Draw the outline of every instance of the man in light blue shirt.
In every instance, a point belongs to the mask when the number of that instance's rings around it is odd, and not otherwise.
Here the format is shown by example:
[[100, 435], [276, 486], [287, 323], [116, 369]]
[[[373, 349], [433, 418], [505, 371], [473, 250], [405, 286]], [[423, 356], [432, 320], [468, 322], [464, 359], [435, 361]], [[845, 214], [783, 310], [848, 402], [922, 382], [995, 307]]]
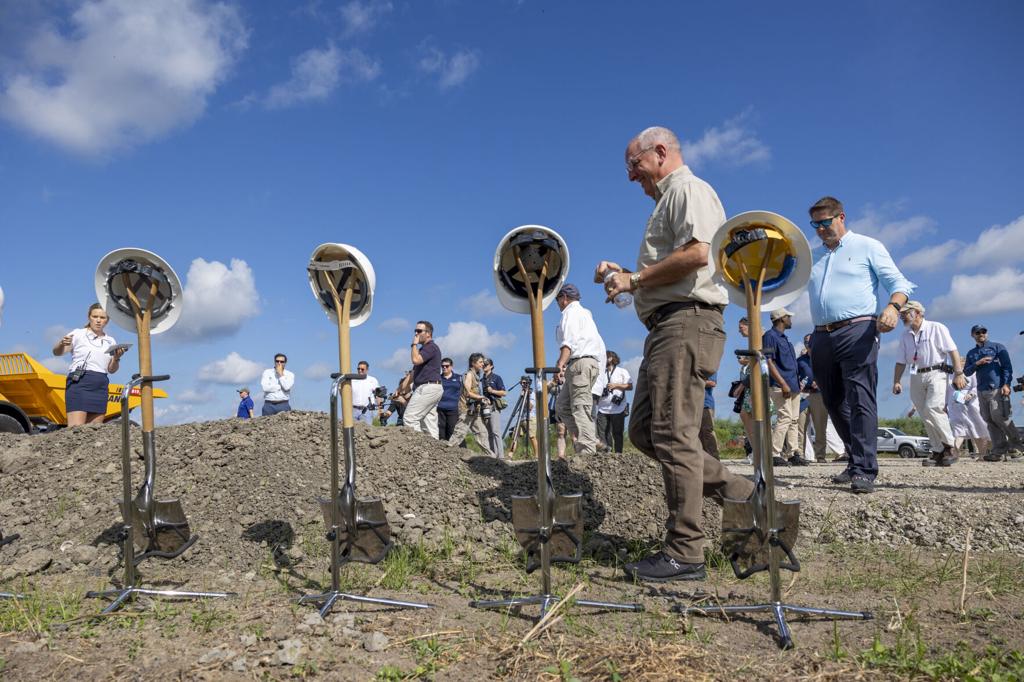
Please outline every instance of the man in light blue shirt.
[[[901, 308], [916, 287], [900, 273], [884, 245], [872, 238], [847, 231], [842, 202], [827, 195], [810, 207], [811, 224], [823, 244], [823, 251], [813, 266], [808, 287], [812, 319], [815, 329], [812, 339], [813, 352], [811, 357], [813, 373], [830, 417], [849, 454], [848, 468], [832, 480], [837, 483], [850, 483], [853, 493], [872, 493], [878, 470], [876, 446], [877, 416], [877, 372], [878, 334], [892, 331], [897, 325]], [[880, 282], [891, 298], [879, 312], [875, 291]]]

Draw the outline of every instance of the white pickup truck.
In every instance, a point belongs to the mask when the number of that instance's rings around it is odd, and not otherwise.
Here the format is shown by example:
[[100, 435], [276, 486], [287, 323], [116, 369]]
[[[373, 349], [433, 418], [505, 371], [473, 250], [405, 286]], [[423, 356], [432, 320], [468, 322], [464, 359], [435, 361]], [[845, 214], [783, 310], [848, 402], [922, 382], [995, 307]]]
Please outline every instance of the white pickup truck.
[[908, 458], [931, 456], [930, 438], [907, 435], [899, 429], [890, 427], [878, 427], [877, 432], [877, 453], [890, 452], [898, 453], [900, 457]]

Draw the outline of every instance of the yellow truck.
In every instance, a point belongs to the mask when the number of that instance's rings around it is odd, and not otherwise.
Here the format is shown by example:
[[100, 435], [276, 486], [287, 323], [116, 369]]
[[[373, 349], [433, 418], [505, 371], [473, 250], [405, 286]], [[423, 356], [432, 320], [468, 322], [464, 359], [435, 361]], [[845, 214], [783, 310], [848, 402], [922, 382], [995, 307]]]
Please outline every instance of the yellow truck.
[[[15, 433], [30, 433], [54, 430], [66, 425], [65, 394], [66, 377], [51, 371], [26, 353], [0, 354], [0, 432]], [[123, 385], [110, 383], [108, 391], [107, 409], [104, 421], [109, 421], [120, 417]], [[140, 404], [139, 388], [134, 388], [129, 397], [129, 408], [133, 409]], [[167, 392], [154, 388], [154, 398], [167, 398]]]

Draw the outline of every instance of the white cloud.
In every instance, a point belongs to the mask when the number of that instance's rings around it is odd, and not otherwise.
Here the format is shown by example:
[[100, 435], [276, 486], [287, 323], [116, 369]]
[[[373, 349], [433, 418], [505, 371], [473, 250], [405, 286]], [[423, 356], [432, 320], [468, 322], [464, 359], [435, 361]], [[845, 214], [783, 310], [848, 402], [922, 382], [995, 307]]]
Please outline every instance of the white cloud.
[[383, 321], [378, 326], [378, 330], [390, 333], [400, 333], [408, 330], [408, 335], [412, 335], [411, 321], [401, 317], [394, 317]]
[[259, 298], [252, 271], [244, 260], [232, 259], [229, 267], [218, 261], [208, 262], [201, 258], [192, 260], [184, 286], [181, 317], [177, 325], [168, 333], [170, 338], [177, 340], [203, 340], [230, 335], [236, 332], [246, 320], [259, 314]]
[[629, 372], [631, 378], [635, 389], [637, 381], [640, 367], [643, 357], [642, 355], [637, 355], [622, 361], [621, 366]]
[[381, 73], [381, 65], [358, 49], [340, 50], [333, 44], [323, 49], [311, 49], [298, 56], [293, 62], [291, 75], [288, 80], [271, 87], [265, 99], [266, 106], [273, 109], [284, 108], [310, 102], [323, 100], [332, 94], [343, 81], [354, 82], [371, 81]]
[[689, 166], [698, 166], [706, 163], [717, 162], [730, 166], [741, 166], [768, 162], [772, 156], [769, 147], [758, 138], [751, 125], [752, 109], [748, 110], [718, 126], [707, 129], [699, 140], [681, 142], [684, 159]]
[[198, 389], [194, 388], [189, 388], [177, 393], [173, 397], [177, 400], [185, 403], [194, 404], [199, 404], [211, 402], [214, 398], [213, 392], [207, 388]]
[[67, 374], [69, 367], [69, 361], [66, 357], [54, 356], [51, 355], [41, 360], [41, 364], [50, 370], [58, 374]]
[[[812, 322], [809, 299], [808, 293], [804, 290], [798, 298], [786, 308], [793, 313], [792, 319], [793, 329], [797, 330], [810, 329]], [[800, 330], [801, 339], [804, 332]]]
[[881, 356], [890, 357], [896, 357], [899, 350], [900, 342], [900, 336], [904, 332], [901, 324], [893, 333], [896, 337], [881, 342], [879, 348], [878, 354]]
[[138, 2], [134, 0], [88, 0], [79, 4], [64, 26], [56, 20], [38, 30], [28, 41], [23, 61], [7, 74], [5, 87], [0, 92], [0, 115], [14, 124], [66, 148], [85, 154], [96, 154], [149, 141], [195, 121], [203, 114], [208, 98], [225, 79], [247, 43], [247, 33], [237, 10], [226, 3], [179, 0], [172, 2]]
[[365, 33], [373, 29], [381, 18], [392, 11], [393, 5], [389, 0], [369, 0], [365, 2], [358, 0], [352, 0], [341, 6], [340, 11], [344, 24], [344, 35], [349, 36], [360, 33]]
[[409, 348], [401, 348], [394, 351], [390, 357], [380, 363], [381, 366], [386, 369], [396, 371], [409, 369], [412, 365]]
[[645, 339], [638, 337], [627, 337], [621, 342], [620, 347], [626, 350], [643, 350], [645, 343]]
[[302, 371], [302, 376], [307, 379], [316, 380], [329, 378], [331, 374], [335, 369], [325, 363], [316, 363], [309, 366]]
[[924, 236], [934, 232], [936, 228], [936, 222], [927, 216], [917, 215], [905, 219], [895, 220], [890, 217], [892, 213], [899, 210], [900, 204], [885, 204], [881, 207], [866, 206], [861, 217], [855, 220], [848, 221], [847, 226], [852, 231], [876, 238], [884, 244], [890, 251], [905, 244], [918, 241]]
[[952, 266], [960, 269], [975, 268], [982, 266], [988, 268], [1019, 263], [1024, 261], [1024, 214], [1005, 226], [995, 225], [981, 232], [973, 242], [968, 243], [958, 240], [950, 240], [941, 244], [925, 248], [905, 258], [900, 264], [906, 267], [927, 270], [938, 270]]
[[1021, 294], [1024, 289], [1024, 272], [1011, 268], [1003, 268], [991, 274], [956, 275], [952, 278], [950, 288], [948, 292], [934, 299], [928, 310], [928, 314], [931, 319], [951, 318], [1013, 312], [1024, 310], [1024, 298]]
[[506, 310], [499, 302], [496, 295], [490, 290], [484, 289], [469, 297], [464, 298], [459, 302], [458, 307], [463, 310], [467, 310], [472, 315], [476, 317], [482, 317], [496, 314]]
[[476, 50], [461, 49], [452, 54], [447, 54], [435, 46], [426, 43], [421, 47], [422, 55], [417, 64], [420, 71], [437, 77], [439, 88], [443, 91], [463, 84], [480, 66], [480, 57]]
[[435, 339], [443, 354], [453, 359], [458, 366], [463, 366], [471, 353], [476, 352], [487, 354], [497, 348], [509, 348], [514, 344], [516, 336], [510, 333], [505, 334], [494, 332], [490, 332], [484, 324], [476, 321], [466, 322], [450, 322], [446, 334]]
[[263, 368], [259, 363], [244, 358], [232, 350], [226, 358], [205, 364], [199, 369], [198, 379], [220, 384], [235, 385], [239, 386], [253, 381], [261, 376]]

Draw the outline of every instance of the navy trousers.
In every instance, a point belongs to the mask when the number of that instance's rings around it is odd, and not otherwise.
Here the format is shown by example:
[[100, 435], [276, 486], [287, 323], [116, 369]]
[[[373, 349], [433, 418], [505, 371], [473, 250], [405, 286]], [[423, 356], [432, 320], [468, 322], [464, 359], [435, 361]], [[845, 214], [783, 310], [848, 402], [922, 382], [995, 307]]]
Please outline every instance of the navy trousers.
[[811, 359], [814, 376], [830, 418], [845, 446], [849, 458], [848, 469], [852, 475], [865, 475], [873, 481], [878, 473], [877, 452], [877, 357], [879, 344], [875, 320], [867, 320], [851, 324], [831, 332], [815, 331], [813, 335]]

